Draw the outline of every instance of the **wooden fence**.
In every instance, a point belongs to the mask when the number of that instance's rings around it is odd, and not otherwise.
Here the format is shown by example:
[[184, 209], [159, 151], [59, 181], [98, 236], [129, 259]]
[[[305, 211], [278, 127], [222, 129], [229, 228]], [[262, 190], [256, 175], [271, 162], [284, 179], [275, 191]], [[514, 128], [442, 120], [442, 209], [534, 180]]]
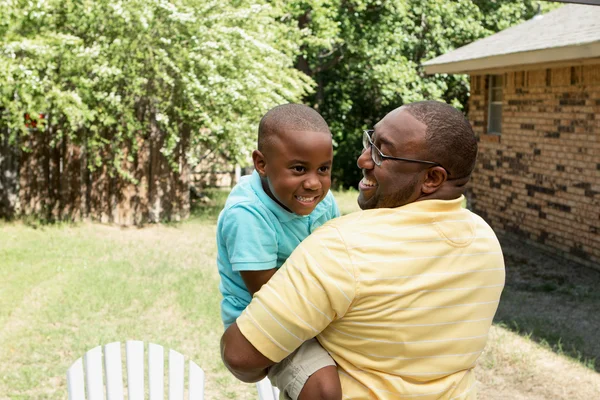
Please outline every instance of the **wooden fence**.
[[[120, 166], [124, 170], [129, 171], [138, 185], [108, 170], [107, 165], [112, 162], [114, 153], [108, 144], [99, 155], [104, 161], [101, 166], [91, 172], [87, 167], [88, 158], [97, 154], [88, 154], [85, 138], [82, 143], [74, 143], [65, 138], [55, 143], [51, 142], [49, 133], [33, 131], [20, 139], [20, 146], [30, 151], [21, 151], [15, 146], [10, 146], [5, 137], [0, 140], [0, 216], [11, 217], [18, 215], [35, 215], [45, 219], [76, 221], [86, 219], [123, 225], [136, 225], [151, 222], [181, 220], [189, 215], [189, 167], [184, 156], [189, 136], [183, 133], [178, 150], [178, 166], [174, 171], [160, 151], [163, 139], [159, 133], [151, 133], [137, 144], [138, 150], [132, 157], [133, 161], [123, 161]], [[124, 149], [126, 153], [132, 151], [130, 147]]]
[[18, 179], [19, 157], [19, 153], [14, 146], [9, 145], [8, 138], [8, 132], [4, 131], [4, 135], [0, 135], [0, 216], [7, 218], [12, 218], [18, 211]]

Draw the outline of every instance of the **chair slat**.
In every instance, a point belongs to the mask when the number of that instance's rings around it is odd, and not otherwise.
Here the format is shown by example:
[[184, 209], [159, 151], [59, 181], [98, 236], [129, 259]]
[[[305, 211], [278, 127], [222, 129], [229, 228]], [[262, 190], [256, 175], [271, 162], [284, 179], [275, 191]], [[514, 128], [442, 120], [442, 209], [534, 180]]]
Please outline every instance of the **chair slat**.
[[68, 370], [67, 375], [67, 383], [69, 400], [85, 400], [84, 383], [84, 377], [83, 362], [82, 358], [80, 358], [74, 362]]
[[[112, 342], [103, 347], [99, 346], [90, 350], [81, 358], [75, 361], [67, 371], [67, 381], [69, 400], [120, 400], [124, 400], [124, 387], [121, 351], [121, 342]], [[128, 400], [145, 400], [145, 368], [144, 341], [126, 341], [126, 368], [127, 376]], [[164, 360], [165, 356], [163, 347], [149, 342], [148, 351], [148, 382], [149, 400], [165, 400], [165, 372]], [[184, 356], [173, 350], [169, 350], [168, 385], [168, 400], [184, 400], [185, 388], [185, 369]], [[205, 373], [197, 364], [190, 360], [189, 365], [188, 400], [203, 400], [205, 389]], [[267, 379], [263, 392], [270, 392], [268, 397], [260, 396], [264, 399], [273, 399], [272, 395], [278, 392], [276, 388], [271, 388], [270, 383]], [[261, 394], [261, 385], [257, 385]]]
[[144, 400], [144, 343], [141, 341], [126, 341], [127, 374], [128, 400]]
[[103, 376], [102, 371], [102, 351], [100, 345], [90, 350], [85, 354], [84, 359], [86, 374], [86, 378], [87, 400], [103, 400], [104, 398]]
[[196, 364], [190, 360], [189, 363], [189, 400], [204, 400], [204, 383], [205, 375], [203, 370]]
[[149, 385], [149, 400], [164, 400], [164, 350], [162, 346], [156, 344], [150, 343], [148, 352], [149, 356], [148, 367], [149, 365], [149, 379], [148, 377]]
[[267, 376], [260, 381], [256, 383], [256, 386], [259, 400], [278, 400], [280, 392], [279, 389], [272, 385]]
[[106, 382], [107, 400], [123, 400], [124, 398], [123, 382], [121, 354], [121, 349], [120, 342], [113, 342], [104, 346], [105, 360]]
[[183, 355], [173, 350], [169, 350], [169, 400], [184, 400], [183, 396], [184, 390], [184, 359]]
[[258, 394], [258, 398], [261, 400], [272, 400], [271, 384], [268, 380], [268, 378], [264, 378], [264, 379], [256, 383], [256, 386]]

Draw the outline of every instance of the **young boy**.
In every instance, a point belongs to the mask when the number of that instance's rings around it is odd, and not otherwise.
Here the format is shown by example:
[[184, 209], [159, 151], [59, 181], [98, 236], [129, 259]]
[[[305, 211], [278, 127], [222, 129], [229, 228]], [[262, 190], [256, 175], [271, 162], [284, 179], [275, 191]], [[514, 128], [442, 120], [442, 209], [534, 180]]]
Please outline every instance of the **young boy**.
[[[233, 323], [250, 302], [254, 293], [273, 276], [299, 243], [314, 230], [329, 220], [341, 215], [330, 191], [333, 152], [331, 133], [325, 120], [315, 111], [309, 107], [297, 104], [286, 104], [274, 108], [266, 113], [260, 122], [258, 132], [258, 149], [252, 153], [255, 170], [252, 175], [243, 177], [231, 192], [219, 217], [217, 227], [218, 267], [221, 278], [220, 288], [223, 298], [221, 305], [221, 314], [225, 329]], [[269, 379], [281, 390], [282, 398], [296, 400], [313, 399], [341, 399], [341, 386], [334, 361], [314, 338], [305, 343], [287, 358], [269, 369]]]

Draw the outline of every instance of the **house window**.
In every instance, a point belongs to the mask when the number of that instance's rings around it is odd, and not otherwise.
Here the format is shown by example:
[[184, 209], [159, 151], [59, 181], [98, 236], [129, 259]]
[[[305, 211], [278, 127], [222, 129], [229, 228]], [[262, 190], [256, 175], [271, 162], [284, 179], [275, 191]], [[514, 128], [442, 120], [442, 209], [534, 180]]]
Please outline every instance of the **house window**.
[[498, 135], [501, 133], [502, 116], [503, 90], [503, 75], [489, 75], [489, 98], [488, 121], [488, 126], [487, 133]]

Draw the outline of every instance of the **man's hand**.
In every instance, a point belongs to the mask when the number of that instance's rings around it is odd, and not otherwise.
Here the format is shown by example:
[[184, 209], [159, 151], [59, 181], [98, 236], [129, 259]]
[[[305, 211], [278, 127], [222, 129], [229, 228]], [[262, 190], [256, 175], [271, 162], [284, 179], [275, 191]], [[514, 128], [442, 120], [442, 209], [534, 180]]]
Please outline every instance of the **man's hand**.
[[232, 373], [237, 378], [242, 381], [250, 383], [257, 382], [264, 378], [267, 374], [267, 369], [275, 363], [260, 353], [245, 337], [239, 329], [236, 323], [233, 323], [224, 333], [221, 340], [221, 356], [225, 365]]

